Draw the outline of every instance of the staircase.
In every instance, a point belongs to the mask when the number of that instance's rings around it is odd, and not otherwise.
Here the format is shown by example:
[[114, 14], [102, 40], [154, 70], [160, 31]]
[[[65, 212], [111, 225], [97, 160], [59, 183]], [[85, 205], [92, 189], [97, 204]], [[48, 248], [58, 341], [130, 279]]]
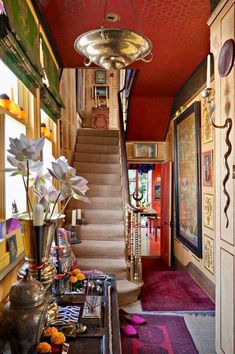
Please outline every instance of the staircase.
[[125, 257], [124, 224], [124, 215], [122, 195], [120, 155], [119, 142], [119, 130], [114, 130], [79, 129], [78, 132], [73, 164], [77, 171], [77, 174], [85, 177], [88, 181], [89, 190], [86, 194], [89, 198], [91, 202], [90, 204], [78, 201], [74, 199], [70, 203], [66, 211], [66, 221], [70, 223], [73, 209], [82, 209], [82, 217], [85, 221], [85, 225], [77, 225], [77, 234], [82, 243], [72, 246], [72, 248], [79, 266], [82, 270], [95, 269], [105, 272], [115, 274], [117, 281], [117, 288], [119, 295], [119, 304], [123, 305], [137, 300], [139, 293], [139, 286], [127, 280], [127, 273], [128, 269]]

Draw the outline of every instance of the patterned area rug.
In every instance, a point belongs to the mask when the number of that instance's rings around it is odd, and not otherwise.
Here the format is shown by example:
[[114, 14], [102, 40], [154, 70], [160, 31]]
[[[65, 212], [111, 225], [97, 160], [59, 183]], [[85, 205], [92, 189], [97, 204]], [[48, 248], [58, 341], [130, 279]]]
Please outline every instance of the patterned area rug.
[[125, 354], [194, 354], [199, 353], [186, 326], [183, 317], [178, 316], [156, 315], [141, 315], [148, 323], [134, 328], [138, 331], [138, 337], [128, 337], [123, 334], [121, 340], [122, 342], [122, 353]]
[[144, 272], [144, 284], [141, 290], [141, 303], [143, 311], [207, 311], [216, 309], [214, 303], [203, 290], [192, 278], [186, 271], [154, 271], [150, 272]]

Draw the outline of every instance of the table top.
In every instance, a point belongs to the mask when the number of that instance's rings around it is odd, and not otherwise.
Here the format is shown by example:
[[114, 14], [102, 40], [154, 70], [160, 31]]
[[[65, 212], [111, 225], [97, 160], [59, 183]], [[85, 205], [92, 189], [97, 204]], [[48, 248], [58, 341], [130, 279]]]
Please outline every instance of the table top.
[[158, 212], [154, 209], [146, 210], [148, 209], [141, 211], [140, 214], [146, 216], [157, 216]]

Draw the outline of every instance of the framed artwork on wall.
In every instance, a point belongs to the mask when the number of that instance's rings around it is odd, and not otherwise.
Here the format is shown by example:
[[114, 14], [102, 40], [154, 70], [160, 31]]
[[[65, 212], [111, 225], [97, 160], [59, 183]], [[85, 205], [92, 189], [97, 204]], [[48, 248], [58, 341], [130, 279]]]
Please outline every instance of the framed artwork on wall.
[[208, 150], [210, 151], [203, 152], [202, 155], [202, 176], [203, 186], [213, 186], [213, 150]]
[[214, 228], [214, 198], [213, 194], [205, 193], [204, 196], [203, 200], [204, 208], [204, 226], [205, 226], [213, 230]]
[[161, 185], [160, 184], [156, 184], [155, 187], [155, 200], [161, 200]]
[[206, 235], [204, 235], [204, 267], [213, 274], [214, 274], [214, 240], [210, 237]]
[[106, 84], [106, 70], [96, 70], [95, 73], [95, 84]]
[[13, 262], [17, 257], [18, 249], [17, 251], [17, 246], [16, 235], [15, 235], [11, 236], [11, 237], [7, 239], [8, 247], [10, 258], [10, 262]]
[[157, 147], [156, 143], [134, 143], [133, 146], [133, 157], [136, 158], [153, 158], [157, 157]]
[[210, 107], [208, 103], [206, 101], [204, 104], [203, 102], [202, 113], [202, 127], [203, 143], [206, 144], [213, 141], [213, 127], [210, 120], [214, 118], [210, 116], [213, 115], [214, 115], [215, 112], [210, 112]]
[[176, 237], [197, 256], [201, 258], [202, 256], [202, 236], [201, 187], [200, 168], [201, 164], [200, 157], [200, 102], [195, 102], [180, 115], [174, 122], [174, 132], [175, 176], [176, 180], [175, 184], [176, 196]]

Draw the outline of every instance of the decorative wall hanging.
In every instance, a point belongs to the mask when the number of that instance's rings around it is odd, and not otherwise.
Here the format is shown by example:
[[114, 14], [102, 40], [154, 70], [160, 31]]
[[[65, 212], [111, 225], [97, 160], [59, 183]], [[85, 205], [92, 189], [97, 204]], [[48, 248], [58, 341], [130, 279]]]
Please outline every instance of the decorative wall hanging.
[[93, 107], [92, 110], [92, 128], [97, 129], [109, 129], [109, 108], [107, 107]]
[[213, 230], [214, 228], [214, 198], [212, 194], [206, 194], [205, 192], [204, 197], [203, 203], [204, 205], [204, 225], [209, 228]]
[[176, 203], [176, 237], [194, 253], [199, 257], [202, 257], [202, 245], [201, 198], [200, 175], [200, 102], [195, 102], [174, 121], [174, 135], [175, 139], [174, 144], [175, 153]]
[[213, 275], [214, 273], [214, 240], [210, 237], [206, 235], [204, 235], [204, 264], [205, 268], [211, 272]]
[[202, 176], [203, 186], [213, 186], [213, 150], [208, 150], [210, 151], [203, 152], [202, 155]]
[[220, 51], [218, 62], [218, 70], [219, 74], [221, 77], [225, 77], [228, 76], [233, 67], [234, 63], [235, 55], [235, 43], [233, 39], [229, 39], [225, 41]]
[[[230, 177], [230, 168], [228, 163], [228, 159], [232, 151], [232, 145], [229, 137], [232, 127], [233, 122], [231, 118], [226, 118], [224, 124], [220, 125], [217, 125], [214, 120], [215, 118], [215, 108], [214, 93], [207, 80], [207, 86], [201, 93], [202, 97], [203, 97], [210, 108], [210, 120], [213, 127], [220, 129], [227, 129], [225, 138], [225, 142], [227, 146], [227, 150], [224, 155], [224, 160], [226, 171], [222, 184], [223, 184], [223, 191], [226, 197], [226, 202], [224, 208], [224, 212], [226, 220], [226, 228], [228, 228], [229, 224], [228, 210], [230, 205], [231, 199], [226, 186], [228, 181]], [[231, 44], [229, 45], [230, 49], [227, 51], [231, 54], [223, 54], [224, 50], [226, 52], [224, 45], [221, 50], [220, 57], [221, 55], [220, 63], [224, 60], [225, 62], [224, 64], [220, 64], [218, 68], [219, 73], [222, 77], [228, 75], [231, 70], [227, 70], [229, 69], [231, 60], [231, 56], [235, 57], [234, 56], [234, 48], [231, 50]], [[210, 61], [213, 55], [208, 55], [209, 60], [208, 61], [207, 73], [207, 77], [210, 77]], [[233, 44], [234, 47], [234, 42], [232, 38]], [[234, 64], [234, 58], [233, 59]], [[225, 45], [226, 41], [224, 44]]]
[[213, 141], [213, 127], [211, 123], [210, 111], [210, 107], [208, 103], [207, 102], [203, 102], [202, 111], [202, 127], [203, 139], [203, 143], [206, 144]]

